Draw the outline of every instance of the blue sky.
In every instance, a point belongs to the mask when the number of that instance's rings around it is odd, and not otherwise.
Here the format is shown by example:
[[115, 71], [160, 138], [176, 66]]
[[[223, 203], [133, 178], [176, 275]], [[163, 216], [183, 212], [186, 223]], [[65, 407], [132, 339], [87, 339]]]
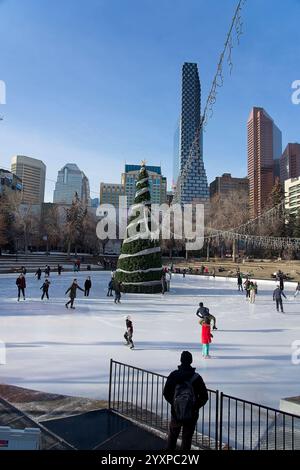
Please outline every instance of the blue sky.
[[[182, 63], [186, 61], [198, 62], [202, 89], [202, 103], [204, 104], [237, 0], [120, 0], [0, 0], [0, 79], [7, 83], [7, 105], [0, 105], [0, 112], [5, 118], [0, 124], [0, 166], [9, 167], [12, 154], [22, 154], [41, 159], [47, 164], [46, 200], [52, 201], [52, 194], [58, 170], [67, 162], [75, 162], [89, 176], [93, 198], [98, 195], [100, 181], [118, 182], [125, 163], [138, 163], [145, 158], [149, 164], [161, 164], [163, 172], [171, 183], [174, 132], [180, 109], [180, 84]], [[240, 46], [233, 50], [234, 67], [232, 75], [226, 74], [224, 87], [220, 91], [213, 115], [204, 136], [204, 159], [209, 181], [224, 172], [230, 172], [237, 177], [247, 174], [246, 146], [246, 123], [251, 107], [255, 105], [265, 107], [283, 133], [283, 143], [300, 141], [300, 107], [291, 103], [291, 83], [300, 78], [300, 0], [248, 0], [244, 8], [244, 33]]]

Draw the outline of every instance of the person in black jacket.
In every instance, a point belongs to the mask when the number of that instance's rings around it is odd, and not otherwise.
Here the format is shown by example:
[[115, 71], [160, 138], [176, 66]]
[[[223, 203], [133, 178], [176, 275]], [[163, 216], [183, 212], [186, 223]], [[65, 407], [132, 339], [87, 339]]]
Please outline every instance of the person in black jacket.
[[84, 292], [84, 288], [83, 290], [79, 285], [78, 286], [77, 279], [75, 278], [72, 283], [70, 287], [67, 290], [65, 294], [66, 296], [69, 292], [69, 296], [70, 300], [65, 304], [65, 307], [68, 308], [69, 303], [71, 308], [71, 309], [75, 309], [74, 305], [75, 297], [76, 299], [77, 289], [78, 289]]
[[88, 276], [84, 284], [84, 296], [89, 296], [89, 293], [92, 285], [90, 276]]
[[279, 311], [279, 306], [280, 308], [282, 313], [284, 313], [283, 307], [282, 296], [286, 298], [286, 296], [280, 286], [279, 284], [275, 290], [274, 289], [273, 296], [273, 301], [276, 301], [276, 310]]
[[42, 271], [40, 267], [39, 267], [36, 272], [35, 275], [36, 277], [37, 275], [37, 280], [40, 280], [41, 279]]
[[47, 279], [46, 279], [43, 284], [41, 288], [40, 288], [43, 292], [41, 298], [42, 301], [44, 298], [45, 295], [49, 301], [49, 295], [48, 290], [49, 292], [50, 281]]
[[[163, 394], [165, 398], [171, 405], [171, 420], [169, 428], [167, 450], [176, 450], [176, 443], [182, 427], [182, 438], [181, 451], [187, 451], [191, 449], [192, 439], [199, 415], [199, 409], [205, 405], [208, 400], [208, 393], [202, 377], [198, 374], [195, 373], [195, 368], [191, 367], [193, 360], [192, 354], [188, 351], [183, 351], [181, 355], [181, 365], [178, 366], [178, 370], [173, 371], [168, 377], [164, 389]], [[174, 404], [174, 398], [176, 386], [186, 382], [191, 381], [196, 401], [195, 401], [192, 418], [190, 420], [183, 423], [177, 420]]]

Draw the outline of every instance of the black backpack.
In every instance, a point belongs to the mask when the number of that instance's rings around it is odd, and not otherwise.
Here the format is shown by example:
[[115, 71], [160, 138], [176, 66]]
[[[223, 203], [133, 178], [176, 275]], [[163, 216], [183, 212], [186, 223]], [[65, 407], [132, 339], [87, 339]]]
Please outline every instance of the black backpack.
[[192, 377], [192, 378], [182, 383], [176, 385], [175, 390], [173, 402], [173, 407], [175, 412], [176, 418], [179, 422], [184, 423], [194, 418], [196, 398], [193, 386], [194, 381], [200, 376], [196, 372]]

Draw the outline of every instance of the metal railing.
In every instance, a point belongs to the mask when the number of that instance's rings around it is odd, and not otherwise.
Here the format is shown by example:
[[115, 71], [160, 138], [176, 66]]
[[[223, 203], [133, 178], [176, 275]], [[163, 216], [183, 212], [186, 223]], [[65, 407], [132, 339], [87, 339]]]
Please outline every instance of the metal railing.
[[[227, 395], [217, 390], [208, 390], [209, 399], [205, 406], [200, 409], [199, 417], [193, 439], [193, 446], [203, 449], [222, 450], [228, 449], [235, 450], [300, 450], [300, 417], [258, 404]], [[171, 408], [168, 402], [163, 398], [163, 390], [168, 377], [116, 361], [111, 360], [110, 365], [109, 400], [109, 408], [124, 416], [167, 434], [169, 425]]]
[[[168, 402], [166, 402], [163, 396], [163, 391], [167, 378], [162, 375], [115, 361], [111, 360], [110, 367], [109, 404], [110, 409], [162, 432], [167, 434], [169, 425], [171, 408]], [[219, 395], [217, 391], [212, 390], [208, 390], [209, 399], [206, 405], [200, 409], [199, 417], [193, 439], [193, 445], [200, 448], [211, 449], [217, 449], [218, 445], [218, 407]]]
[[241, 450], [300, 450], [300, 416], [293, 415], [288, 413], [245, 400], [220, 393], [220, 428], [219, 435], [222, 448]]

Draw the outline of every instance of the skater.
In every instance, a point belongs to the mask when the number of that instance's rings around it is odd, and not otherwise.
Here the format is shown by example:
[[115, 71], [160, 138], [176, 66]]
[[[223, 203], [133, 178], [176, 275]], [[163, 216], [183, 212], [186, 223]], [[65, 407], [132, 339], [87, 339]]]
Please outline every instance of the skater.
[[69, 304], [70, 304], [71, 309], [75, 309], [74, 304], [75, 299], [76, 297], [77, 289], [78, 289], [84, 292], [84, 289], [83, 289], [78, 285], [76, 277], [73, 281], [73, 282], [70, 287], [69, 287], [65, 293], [66, 296], [69, 292], [69, 295], [70, 299], [65, 305], [67, 309]]
[[40, 280], [41, 279], [42, 271], [40, 267], [39, 267], [36, 272], [35, 275], [37, 278], [37, 280]]
[[250, 282], [249, 291], [250, 292], [249, 297], [250, 303], [255, 303], [256, 292], [255, 291], [255, 286], [253, 282]]
[[287, 298], [283, 291], [280, 287], [280, 285], [277, 285], [277, 288], [274, 290], [273, 295], [273, 301], [276, 301], [276, 309], [278, 313], [279, 311], [279, 307], [280, 305], [281, 313], [284, 313], [282, 300], [282, 296], [286, 298], [287, 300]]
[[90, 290], [92, 285], [90, 276], [88, 276], [84, 284], [84, 296], [88, 297], [89, 295]]
[[246, 293], [246, 301], [249, 297], [250, 299], [250, 280], [247, 278], [244, 283], [244, 285]]
[[184, 268], [182, 272], [183, 274], [183, 278], [185, 278], [186, 273], [186, 269]]
[[113, 296], [113, 293], [112, 293], [114, 285], [113, 286], [114, 282], [113, 284], [113, 279], [111, 279], [108, 284], [108, 287], [107, 296]]
[[258, 291], [258, 286], [256, 281], [255, 280], [254, 285], [255, 295], [257, 295]]
[[296, 288], [295, 295], [294, 293], [294, 297], [295, 299], [298, 295], [300, 291], [300, 282], [298, 281]]
[[214, 279], [216, 275], [216, 271], [215, 268], [213, 268], [212, 272], [212, 276]]
[[208, 308], [204, 306], [203, 302], [199, 302], [199, 307], [196, 313], [196, 314], [201, 320], [207, 317], [211, 323], [212, 320], [213, 324], [213, 330], [217, 330], [216, 323], [216, 317], [211, 314], [210, 313]]
[[238, 291], [244, 292], [243, 291], [243, 282], [242, 277], [239, 271], [237, 274], [237, 279]]
[[165, 275], [166, 285], [166, 289], [168, 293], [170, 290], [171, 276], [172, 278], [171, 272], [168, 270]]
[[46, 265], [46, 267], [44, 271], [45, 275], [45, 277], [49, 277], [50, 275], [50, 270], [51, 270], [49, 265]]
[[130, 315], [128, 315], [125, 317], [126, 325], [126, 330], [124, 336], [124, 337], [126, 341], [126, 345], [130, 345], [130, 349], [132, 349], [134, 348], [134, 344], [132, 339], [133, 337], [133, 325], [132, 320]]
[[114, 280], [113, 284], [114, 284], [115, 297], [114, 302], [115, 303], [120, 303], [121, 296], [122, 282], [119, 283], [117, 280]]
[[165, 399], [171, 406], [171, 419], [168, 434], [167, 450], [171, 451], [176, 450], [176, 444], [182, 427], [182, 432], [181, 451], [188, 451], [191, 449], [192, 439], [199, 415], [199, 409], [205, 405], [208, 400], [208, 392], [201, 376], [195, 372], [195, 368], [191, 367], [193, 360], [192, 354], [188, 351], [183, 351], [180, 359], [181, 365], [168, 376], [163, 393]]
[[60, 264], [58, 264], [57, 271], [58, 271], [58, 275], [60, 276], [62, 272], [63, 268]]
[[47, 279], [45, 279], [45, 280], [41, 288], [40, 288], [43, 292], [41, 297], [41, 301], [42, 299], [43, 301], [45, 294], [46, 296], [49, 301], [49, 295], [48, 290], [49, 292], [50, 281]]
[[27, 271], [26, 267], [22, 266], [21, 271], [21, 273], [25, 276], [27, 272]]
[[208, 317], [204, 317], [204, 319], [200, 320], [199, 323], [202, 327], [201, 335], [202, 347], [202, 356], [205, 358], [210, 358], [209, 351], [210, 344], [211, 342], [211, 338], [213, 338], [213, 335], [211, 334], [210, 321]]
[[18, 290], [18, 302], [20, 299], [20, 295], [22, 292], [23, 298], [24, 302], [25, 301], [25, 297], [26, 281], [25, 276], [21, 273], [18, 278], [17, 277], [16, 283]]
[[282, 272], [280, 272], [279, 277], [279, 285], [281, 290], [283, 291], [284, 289], [284, 276]]
[[162, 274], [161, 280], [162, 290], [162, 294], [164, 295], [167, 290], [166, 274], [164, 271]]

